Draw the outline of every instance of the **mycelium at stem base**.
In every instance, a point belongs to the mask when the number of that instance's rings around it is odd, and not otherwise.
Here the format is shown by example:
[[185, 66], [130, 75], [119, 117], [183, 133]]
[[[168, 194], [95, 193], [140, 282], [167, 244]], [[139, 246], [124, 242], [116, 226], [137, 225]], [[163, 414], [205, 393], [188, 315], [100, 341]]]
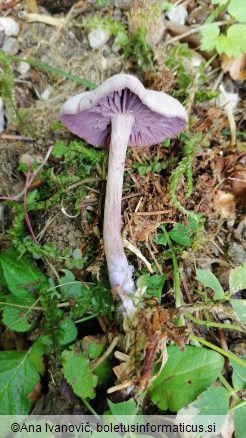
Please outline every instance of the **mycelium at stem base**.
[[123, 291], [127, 293], [134, 293], [134, 283], [132, 278], [133, 266], [129, 265], [123, 247], [121, 233], [121, 206], [123, 182], [125, 160], [126, 156], [126, 152], [130, 135], [135, 118], [131, 113], [126, 114], [118, 114], [111, 118], [111, 140], [109, 152], [108, 171], [106, 194], [104, 213], [104, 227], [103, 231], [104, 239], [104, 245], [109, 275], [109, 280], [112, 287], [119, 285]]

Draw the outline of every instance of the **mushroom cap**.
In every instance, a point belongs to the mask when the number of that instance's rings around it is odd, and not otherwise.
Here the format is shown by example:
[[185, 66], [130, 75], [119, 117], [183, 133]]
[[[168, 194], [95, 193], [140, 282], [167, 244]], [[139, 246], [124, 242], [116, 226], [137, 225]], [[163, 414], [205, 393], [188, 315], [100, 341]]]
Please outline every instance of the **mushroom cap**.
[[60, 113], [60, 120], [70, 131], [94, 146], [98, 146], [105, 147], [110, 145], [111, 125], [111, 120], [115, 115], [120, 114], [133, 115], [135, 118], [127, 146], [149, 146], [157, 144], [182, 132], [186, 126], [188, 118], [184, 107], [174, 98], [162, 92], [145, 89], [141, 82], [134, 76], [126, 74], [119, 74], [112, 76], [94, 90], [82, 93], [72, 97], [62, 106]]

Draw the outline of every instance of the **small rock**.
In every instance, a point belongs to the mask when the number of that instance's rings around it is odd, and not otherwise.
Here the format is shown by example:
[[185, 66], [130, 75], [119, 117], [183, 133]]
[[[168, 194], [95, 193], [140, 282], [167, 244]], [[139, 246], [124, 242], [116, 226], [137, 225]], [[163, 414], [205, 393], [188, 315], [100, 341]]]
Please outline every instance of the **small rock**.
[[5, 126], [4, 115], [3, 102], [0, 96], [0, 133], [4, 131], [4, 124]]
[[49, 84], [44, 91], [40, 94], [40, 99], [44, 101], [47, 101], [49, 99], [50, 95], [53, 90], [53, 89]]
[[17, 64], [17, 68], [16, 68], [18, 72], [22, 75], [28, 74], [27, 73], [30, 69], [30, 65], [28, 63], [24, 62], [20, 62]]
[[9, 56], [13, 56], [17, 54], [19, 50], [20, 45], [18, 41], [18, 40], [14, 39], [16, 38], [11, 37], [7, 37], [9, 38], [5, 38], [2, 48], [2, 50], [5, 54]]
[[228, 252], [228, 253], [232, 260], [236, 265], [241, 265], [245, 263], [246, 261], [246, 251], [243, 246], [242, 244], [239, 244], [235, 242], [232, 242], [229, 247]]
[[185, 24], [185, 20], [188, 14], [186, 9], [181, 5], [178, 6], [174, 7], [173, 6], [171, 10], [166, 13], [166, 14], [170, 21], [172, 21], [181, 25], [183, 25]]
[[19, 26], [12, 18], [8, 17], [0, 17], [0, 24], [4, 29], [6, 37], [7, 36], [17, 36], [19, 32]]
[[109, 40], [110, 36], [106, 31], [101, 28], [97, 28], [89, 32], [88, 37], [90, 47], [94, 49], [98, 49], [100, 48]]

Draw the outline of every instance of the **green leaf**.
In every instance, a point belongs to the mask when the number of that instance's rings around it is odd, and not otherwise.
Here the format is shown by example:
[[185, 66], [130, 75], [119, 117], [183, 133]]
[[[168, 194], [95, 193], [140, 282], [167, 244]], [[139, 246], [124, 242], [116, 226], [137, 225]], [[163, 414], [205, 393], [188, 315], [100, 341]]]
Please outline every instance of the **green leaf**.
[[93, 375], [90, 369], [89, 362], [84, 356], [82, 352], [75, 346], [70, 347], [70, 350], [66, 350], [62, 353], [63, 363], [63, 370], [64, 376], [67, 381], [72, 387], [74, 393], [82, 399], [88, 398], [93, 399], [95, 396], [94, 388], [97, 383], [97, 376]]
[[185, 246], [190, 246], [192, 242], [191, 239], [191, 230], [189, 226], [181, 223], [177, 223], [169, 233], [169, 235], [173, 241]]
[[196, 272], [196, 279], [206, 287], [211, 288], [214, 292], [214, 299], [217, 300], [221, 300], [225, 298], [224, 290], [223, 289], [220, 283], [213, 273], [210, 270], [206, 269], [208, 270], [197, 269]]
[[60, 345], [66, 345], [74, 341], [76, 338], [78, 334], [77, 328], [72, 319], [68, 316], [65, 317], [64, 312], [58, 309], [57, 312], [57, 318], [61, 317], [61, 321], [59, 324], [59, 333], [58, 337]]
[[107, 340], [105, 335], [90, 335], [85, 337], [84, 337], [82, 341], [82, 347], [84, 352], [85, 350], [90, 358], [91, 359], [96, 359], [100, 357], [105, 349]]
[[202, 27], [201, 29], [202, 39], [201, 46], [201, 50], [207, 51], [211, 51], [215, 48], [217, 39], [220, 33], [220, 29], [217, 25], [210, 23], [212, 24], [207, 24]]
[[111, 414], [117, 416], [136, 415], [138, 411], [138, 407], [135, 402], [132, 398], [127, 401], [118, 403], [114, 403], [109, 400], [108, 399], [108, 403], [110, 410]]
[[228, 6], [228, 11], [232, 17], [234, 17], [237, 21], [242, 22], [246, 22], [246, 7], [245, 0], [231, 0]]
[[244, 54], [246, 45], [246, 24], [235, 24], [230, 26], [227, 32], [227, 35], [219, 35], [216, 42], [216, 48], [219, 54], [225, 53], [228, 57], [239, 58]]
[[28, 414], [32, 403], [30, 399], [28, 399], [28, 395], [39, 381], [39, 375], [37, 371], [30, 361], [29, 356], [29, 352], [0, 352], [0, 415]]
[[237, 267], [230, 272], [229, 281], [230, 290], [230, 294], [233, 294], [240, 290], [242, 290], [246, 288], [246, 262], [244, 265]]
[[149, 392], [152, 402], [158, 406], [162, 410], [170, 409], [172, 411], [176, 411], [188, 404], [194, 401], [196, 397], [209, 387], [216, 379], [220, 373], [223, 367], [224, 361], [223, 357], [216, 352], [201, 348], [189, 346], [186, 347], [185, 351], [181, 351], [175, 346], [169, 346], [167, 349], [169, 358], [165, 366], [149, 388]]
[[230, 396], [230, 392], [226, 388], [222, 387], [211, 387], [206, 390], [199, 395], [197, 400], [190, 405], [193, 407], [199, 409], [198, 415], [206, 415], [210, 416], [215, 415], [224, 415], [228, 414]]
[[149, 275], [147, 284], [148, 292], [149, 294], [158, 298], [159, 302], [161, 301], [162, 292], [164, 284], [166, 279], [166, 275], [165, 274], [159, 275], [161, 274], [155, 274], [150, 276]]
[[41, 335], [41, 336], [37, 338], [33, 344], [30, 349], [30, 353], [29, 357], [30, 361], [34, 366], [40, 374], [43, 374], [45, 370], [45, 367], [43, 359], [43, 355], [44, 355], [50, 352], [53, 346], [53, 344], [51, 336], [47, 335]]
[[[75, 276], [74, 275], [71, 271], [67, 269], [62, 269], [65, 274], [60, 280], [60, 285], [65, 285], [60, 288], [63, 294], [65, 299], [74, 298], [78, 298], [82, 297], [82, 288], [83, 286], [81, 282], [75, 280]], [[65, 284], [67, 283], [73, 283], [71, 284]]]
[[[233, 370], [232, 378], [233, 386], [236, 390], [239, 390], [246, 389], [246, 368], [235, 362], [231, 361], [231, 363], [230, 364]], [[243, 358], [246, 362], [246, 355], [244, 355]]]
[[246, 406], [245, 403], [242, 407], [235, 409], [234, 414], [234, 421], [236, 436], [236, 438], [245, 438], [245, 426], [246, 410]]
[[166, 246], [168, 242], [167, 239], [166, 235], [163, 232], [162, 234], [158, 234], [157, 237], [157, 242], [162, 245]]
[[59, 159], [63, 157], [63, 156], [66, 152], [67, 148], [63, 141], [57, 140], [59, 141], [56, 141], [52, 150], [52, 155], [57, 158]]
[[24, 256], [20, 257], [13, 248], [1, 254], [0, 258], [0, 262], [2, 266], [4, 278], [10, 291], [19, 298], [28, 299], [32, 298], [32, 293], [28, 290], [35, 291], [40, 284], [41, 283], [46, 281], [46, 277]]
[[[3, 312], [3, 323], [9, 328], [15, 331], [20, 332], [25, 332], [31, 329], [34, 325], [36, 321], [35, 321], [34, 317], [30, 315], [30, 311], [26, 308], [17, 307], [9, 305], [5, 305]], [[35, 301], [34, 299], [24, 300], [12, 295], [6, 298], [6, 302], [10, 304], [26, 306], [30, 306], [30, 310], [33, 305], [34, 305]]]
[[233, 300], [230, 301], [230, 302], [233, 308], [233, 309], [237, 315], [240, 320], [245, 324], [246, 324], [246, 300], [244, 299], [235, 300], [237, 299]]

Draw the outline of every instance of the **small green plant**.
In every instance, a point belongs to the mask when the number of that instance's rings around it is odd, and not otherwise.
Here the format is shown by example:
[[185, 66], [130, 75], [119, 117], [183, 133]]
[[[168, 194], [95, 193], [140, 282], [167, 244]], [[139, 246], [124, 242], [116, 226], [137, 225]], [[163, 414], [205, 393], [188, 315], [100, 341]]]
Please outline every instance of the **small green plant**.
[[201, 102], [212, 99], [218, 95], [218, 92], [210, 89], [207, 86], [206, 63], [202, 62], [195, 70], [192, 63], [193, 54], [186, 43], [181, 44], [177, 44], [170, 48], [165, 56], [165, 64], [173, 73], [177, 78], [177, 84], [173, 91], [173, 96], [182, 99], [187, 99], [190, 95], [195, 83], [196, 85], [194, 99], [195, 102]]
[[[32, 403], [27, 397], [43, 374], [42, 356], [47, 353], [55, 355], [57, 359], [62, 357], [64, 377], [70, 382], [71, 368], [76, 370], [76, 375], [82, 376], [82, 382], [73, 380], [72, 385], [75, 393], [83, 398], [94, 398], [95, 394], [93, 389], [97, 382], [98, 377], [92, 375], [88, 360], [81, 351], [79, 355], [75, 345], [64, 351], [65, 346], [76, 340], [78, 333], [75, 321], [79, 317], [83, 319], [87, 313], [96, 311], [95, 315], [109, 313], [112, 307], [111, 298], [103, 286], [90, 284], [87, 286], [76, 280], [71, 271], [64, 269], [64, 276], [58, 279], [58, 284], [48, 278], [25, 256], [19, 256], [12, 247], [0, 255], [1, 288], [0, 305], [2, 312], [2, 320], [5, 326], [17, 332], [29, 332], [36, 328], [38, 335], [33, 345], [27, 352], [1, 352], [0, 379], [1, 383], [0, 400], [0, 414], [28, 414]], [[103, 352], [106, 344], [96, 352], [91, 339], [90, 346], [90, 351], [94, 351], [94, 359], [98, 358]], [[6, 397], [8, 392], [15, 392], [16, 380], [19, 389], [13, 398]], [[37, 324], [42, 314], [42, 324]], [[84, 372], [82, 374], [77, 370], [82, 368]], [[71, 308], [69, 300], [74, 300]], [[108, 376], [108, 362], [106, 366]], [[105, 372], [103, 367], [101, 373]]]
[[92, 29], [101, 28], [106, 31], [109, 35], [114, 37], [113, 50], [122, 50], [125, 57], [130, 58], [132, 57], [134, 63], [137, 68], [142, 69], [146, 66], [151, 66], [153, 54], [151, 48], [147, 45], [146, 40], [146, 28], [138, 28], [134, 34], [130, 34], [128, 30], [127, 24], [119, 22], [114, 20], [108, 16], [102, 17], [98, 14], [94, 14], [91, 18], [87, 18], [84, 20], [82, 25], [87, 29]]
[[15, 95], [14, 83], [13, 74], [12, 70], [10, 66], [10, 60], [0, 49], [0, 94], [9, 112], [10, 117], [13, 123], [21, 123], [23, 114], [19, 111]]
[[183, 179], [184, 175], [186, 179], [186, 191], [185, 195], [187, 199], [191, 195], [193, 190], [192, 173], [192, 163], [194, 156], [196, 142], [200, 139], [198, 134], [195, 138], [187, 131], [181, 135], [181, 139], [184, 145], [184, 156], [176, 168], [173, 172], [170, 179], [169, 190], [170, 200], [174, 206], [178, 209], [184, 214], [189, 216], [194, 215], [192, 212], [186, 210], [181, 204], [176, 195], [177, 189]]
[[[207, 51], [216, 50], [220, 54], [224, 53], [230, 58], [239, 58], [245, 53], [246, 41], [246, 17], [245, 0], [212, 0], [212, 4], [218, 4], [218, 6], [212, 14], [210, 15], [201, 29], [202, 39], [201, 49]], [[226, 27], [226, 33], [221, 33], [219, 25], [213, 22], [219, 14], [227, 10], [231, 18], [224, 23]]]

